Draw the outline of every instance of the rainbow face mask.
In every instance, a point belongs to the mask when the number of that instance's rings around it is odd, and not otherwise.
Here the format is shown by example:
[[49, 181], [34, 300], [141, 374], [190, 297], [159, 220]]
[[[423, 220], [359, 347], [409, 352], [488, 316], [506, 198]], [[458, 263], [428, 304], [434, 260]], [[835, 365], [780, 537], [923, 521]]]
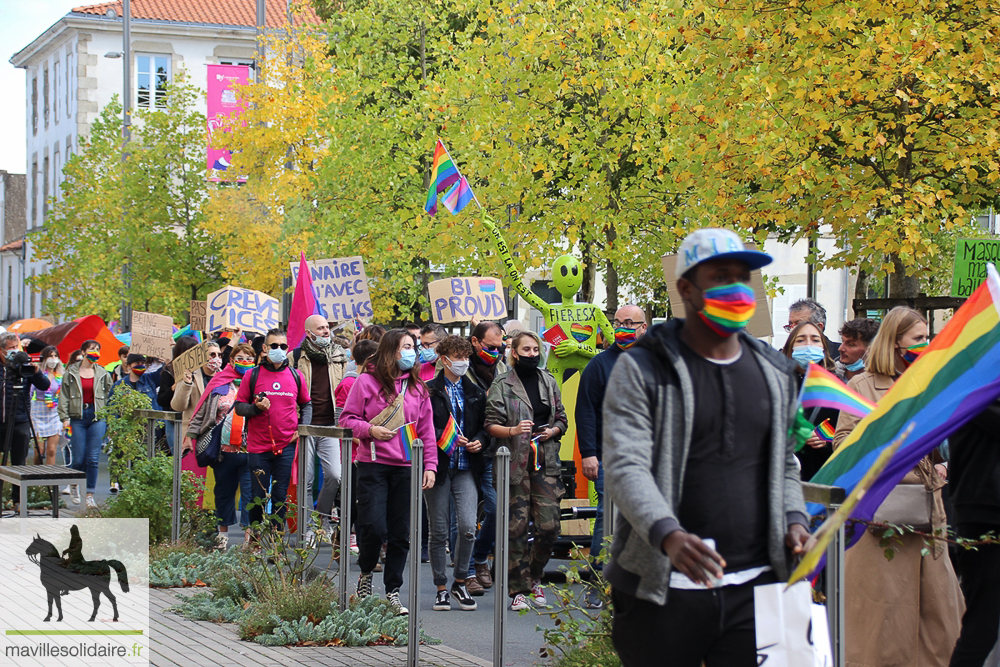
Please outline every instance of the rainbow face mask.
[[148, 368], [144, 365], [132, 365], [132, 373], [140, 377]]
[[924, 341], [924, 342], [909, 346], [903, 351], [902, 356], [907, 365], [913, 364], [925, 350], [929, 344], [928, 341]]
[[728, 285], [718, 286], [703, 290], [704, 307], [697, 315], [717, 334], [724, 337], [732, 336], [745, 328], [755, 312], [756, 305], [754, 292], [749, 286], [743, 283], [736, 283]]
[[234, 361], [233, 366], [234, 370], [242, 376], [243, 375], [254, 367], [254, 363], [246, 363], [238, 361]]
[[630, 348], [636, 343], [637, 339], [636, 333], [637, 329], [635, 328], [618, 327], [614, 329], [615, 335], [615, 342], [621, 349], [625, 350]]
[[500, 350], [490, 350], [484, 346], [477, 353], [480, 359], [487, 365], [491, 366], [496, 363], [500, 356]]
[[86, 352], [84, 356], [92, 363], [97, 363], [100, 358], [100, 352]]

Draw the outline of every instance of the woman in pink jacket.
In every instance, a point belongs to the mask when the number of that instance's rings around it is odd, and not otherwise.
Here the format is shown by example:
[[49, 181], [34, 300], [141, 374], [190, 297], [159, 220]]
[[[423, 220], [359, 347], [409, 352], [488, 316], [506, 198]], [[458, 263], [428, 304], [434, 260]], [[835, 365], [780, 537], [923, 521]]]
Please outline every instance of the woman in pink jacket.
[[340, 418], [340, 426], [351, 429], [360, 443], [358, 462], [357, 496], [359, 515], [356, 521], [358, 535], [360, 576], [357, 591], [359, 599], [372, 595], [372, 581], [384, 534], [387, 542], [383, 581], [387, 600], [403, 615], [409, 612], [398, 600], [403, 572], [409, 549], [410, 485], [410, 453], [403, 437], [403, 425], [413, 422], [418, 436], [425, 446], [424, 466], [422, 488], [433, 488], [437, 462], [435, 433], [429, 395], [416, 366], [416, 339], [404, 329], [393, 329], [383, 336], [375, 353], [352, 387]]

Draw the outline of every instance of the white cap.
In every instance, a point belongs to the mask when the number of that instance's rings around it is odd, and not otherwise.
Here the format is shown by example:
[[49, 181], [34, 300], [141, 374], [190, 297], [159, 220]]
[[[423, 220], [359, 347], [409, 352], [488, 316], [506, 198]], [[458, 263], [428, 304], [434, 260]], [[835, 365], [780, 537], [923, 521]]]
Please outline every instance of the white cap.
[[754, 250], [747, 250], [739, 236], [731, 230], [716, 228], [707, 228], [697, 230], [686, 237], [679, 248], [674, 276], [679, 279], [690, 269], [707, 260], [720, 259], [734, 259], [746, 262], [751, 270], [758, 269], [772, 262], [773, 258], [768, 254]]

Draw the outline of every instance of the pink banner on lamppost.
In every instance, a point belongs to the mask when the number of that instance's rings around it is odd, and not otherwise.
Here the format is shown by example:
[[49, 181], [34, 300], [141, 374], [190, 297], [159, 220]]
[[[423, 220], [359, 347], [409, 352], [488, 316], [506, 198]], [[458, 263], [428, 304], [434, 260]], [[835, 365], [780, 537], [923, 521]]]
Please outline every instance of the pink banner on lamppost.
[[226, 132], [223, 128], [231, 119], [240, 115], [245, 108], [238, 96], [238, 87], [249, 82], [249, 67], [244, 65], [222, 65], [210, 64], [208, 68], [207, 95], [207, 125], [208, 135], [207, 158], [207, 166], [210, 181], [237, 181], [244, 182], [247, 178], [240, 176], [235, 177], [228, 173], [231, 163], [231, 153], [229, 149], [216, 148], [212, 147], [212, 138], [216, 132]]

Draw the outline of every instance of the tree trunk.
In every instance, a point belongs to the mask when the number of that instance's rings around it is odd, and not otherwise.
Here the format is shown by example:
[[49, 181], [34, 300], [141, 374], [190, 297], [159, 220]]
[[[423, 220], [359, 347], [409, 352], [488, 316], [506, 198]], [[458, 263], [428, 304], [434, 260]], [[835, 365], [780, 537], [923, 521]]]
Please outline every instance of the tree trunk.
[[894, 273], [890, 276], [888, 298], [912, 298], [918, 296], [920, 291], [920, 282], [919, 278], [907, 274], [898, 256], [893, 255], [892, 260], [894, 269]]
[[[619, 299], [618, 295], [619, 283], [617, 269], [613, 262], [609, 260], [606, 263], [606, 281], [607, 297], [606, 310], [609, 315], [609, 319], [613, 318], [614, 313], [619, 309]], [[617, 233], [613, 225], [609, 224], [606, 229], [605, 235], [607, 242], [606, 246], [610, 253], [614, 247], [614, 243], [617, 238]]]
[[596, 277], [596, 265], [591, 252], [591, 246], [588, 244], [582, 244], [582, 266], [583, 274], [581, 286], [581, 301], [585, 303], [592, 303], [594, 298]]

